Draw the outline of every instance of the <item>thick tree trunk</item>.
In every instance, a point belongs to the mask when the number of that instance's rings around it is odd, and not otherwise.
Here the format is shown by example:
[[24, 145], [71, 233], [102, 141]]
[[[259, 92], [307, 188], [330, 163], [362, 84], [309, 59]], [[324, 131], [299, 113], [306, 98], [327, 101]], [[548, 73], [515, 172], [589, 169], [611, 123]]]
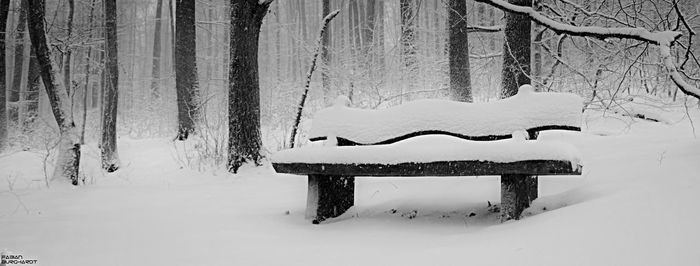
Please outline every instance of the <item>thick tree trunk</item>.
[[262, 156], [260, 150], [262, 145], [260, 129], [260, 107], [258, 61], [258, 43], [260, 30], [262, 22], [271, 2], [267, 1], [261, 4], [256, 0], [231, 0], [230, 54], [229, 91], [229, 137], [228, 160], [228, 171], [235, 173], [243, 163], [250, 162], [258, 164]]
[[118, 85], [119, 73], [117, 41], [117, 9], [116, 0], [104, 0], [105, 28], [106, 58], [105, 62], [106, 82], [104, 89], [103, 100], [101, 149], [101, 158], [102, 168], [109, 172], [114, 172], [119, 168], [120, 164], [117, 150], [116, 133], [118, 94]]
[[[520, 85], [530, 84], [530, 69], [531, 59], [531, 24], [529, 16], [510, 12], [505, 12], [506, 27], [505, 28], [504, 57], [502, 72], [502, 88], [501, 97], [505, 98], [516, 94]], [[532, 6], [532, 0], [508, 0], [509, 3], [524, 6]]]
[[466, 1], [462, 0], [450, 0], [448, 7], [449, 39], [448, 54], [449, 52], [449, 70], [451, 98], [456, 101], [473, 102], [472, 96], [470, 74], [469, 49], [467, 26], [467, 12]]
[[22, 86], [23, 68], [25, 56], [25, 52], [24, 39], [26, 34], [27, 20], [27, 0], [22, 0], [20, 4], [19, 16], [15, 34], [14, 67], [12, 81], [10, 87], [8, 102], [9, 104], [7, 112], [9, 120], [15, 123], [19, 123], [20, 111], [20, 102]]
[[152, 68], [152, 72], [151, 93], [153, 98], [157, 99], [160, 95], [159, 89], [160, 79], [160, 67], [161, 45], [161, 37], [162, 15], [162, 4], [163, 0], [157, 0], [156, 15], [155, 22], [153, 48]]
[[6, 39], [7, 37], [5, 32], [9, 10], [10, 0], [0, 0], [0, 62], [3, 64], [0, 64], [0, 154], [4, 151], [8, 145], [7, 140], [7, 125], [6, 102], [6, 76], [5, 57]]
[[[504, 57], [502, 73], [502, 88], [501, 97], [506, 98], [516, 94], [520, 85], [530, 84], [531, 44], [531, 23], [527, 15], [521, 15], [509, 12], [505, 12], [506, 25], [505, 28]], [[517, 175], [502, 175], [502, 200], [501, 221], [505, 221], [511, 219], [519, 219], [521, 213], [525, 208], [529, 207], [531, 202], [537, 197], [537, 176]], [[525, 6], [532, 6], [532, 0], [508, 0], [509, 3]], [[537, 134], [530, 134], [530, 138], [535, 139]]]
[[176, 72], [176, 83], [178, 114], [178, 122], [179, 126], [177, 140], [186, 140], [190, 134], [195, 132], [196, 122], [198, 121], [199, 109], [199, 92], [197, 76], [196, 55], [196, 40], [195, 1], [177, 0], [176, 5], [176, 54], [175, 58]]
[[58, 157], [51, 180], [62, 179], [66, 179], [71, 180], [72, 185], [78, 185], [78, 181], [80, 154], [79, 132], [78, 132], [70, 114], [70, 101], [67, 92], [56, 75], [56, 69], [52, 62], [47, 40], [45, 34], [45, 0], [34, 0], [29, 1], [28, 10], [29, 30], [32, 46], [36, 54], [38, 64], [41, 70], [41, 74], [53, 113], [59, 128], [60, 135], [58, 149]]

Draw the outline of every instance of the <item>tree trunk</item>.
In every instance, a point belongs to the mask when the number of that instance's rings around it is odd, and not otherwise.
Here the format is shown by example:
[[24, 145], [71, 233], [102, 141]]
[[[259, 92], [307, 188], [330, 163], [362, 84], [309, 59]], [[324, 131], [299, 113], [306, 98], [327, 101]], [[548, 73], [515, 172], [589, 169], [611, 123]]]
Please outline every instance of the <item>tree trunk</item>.
[[71, 66], [72, 54], [70, 44], [71, 46], [71, 40], [73, 28], [74, 6], [74, 0], [68, 0], [68, 4], [69, 10], [67, 26], [67, 43], [65, 48], [64, 63], [64, 84], [70, 97], [72, 88], [71, 75]]
[[104, 0], [105, 28], [106, 58], [105, 62], [106, 82], [104, 89], [103, 100], [102, 125], [101, 156], [102, 168], [109, 172], [115, 172], [119, 167], [119, 160], [117, 151], [116, 134], [117, 113], [118, 99], [118, 83], [119, 73], [117, 41], [117, 9], [116, 0]]
[[[87, 49], [85, 60], [85, 74], [83, 96], [83, 103], [82, 122], [80, 140], [80, 144], [85, 144], [85, 134], [87, 121], [88, 99], [89, 94], [88, 91], [90, 83], [90, 78], [92, 54], [93, 47], [90, 45]], [[88, 40], [91, 40], [93, 36], [93, 26], [95, 3], [96, 0], [91, 0], [90, 11], [88, 21], [89, 33]]]
[[20, 98], [22, 85], [23, 69], [25, 55], [24, 38], [26, 33], [27, 21], [27, 0], [22, 0], [20, 4], [18, 23], [16, 27], [16, 31], [14, 43], [15, 43], [13, 77], [11, 82], [8, 101], [9, 105], [7, 111], [9, 120], [15, 123], [19, 123], [20, 111]]
[[261, 4], [256, 0], [231, 0], [230, 54], [229, 91], [229, 137], [228, 160], [228, 171], [235, 173], [243, 163], [252, 162], [257, 165], [262, 157], [260, 150], [262, 145], [260, 129], [260, 107], [258, 61], [258, 43], [260, 30], [263, 19], [272, 1], [266, 1]]
[[472, 97], [470, 75], [469, 48], [467, 28], [467, 12], [466, 1], [462, 0], [450, 0], [448, 5], [449, 41], [448, 51], [449, 55], [449, 70], [451, 98], [456, 101], [471, 102], [473, 101]]
[[[330, 84], [330, 78], [328, 73], [331, 65], [329, 48], [330, 42], [330, 37], [331, 29], [329, 28], [323, 33], [322, 38], [321, 51], [322, 66], [321, 70], [322, 80], [322, 84], [324, 100], [325, 105], [328, 106], [332, 103], [332, 100]], [[327, 16], [330, 12], [330, 0], [322, 0], [322, 17]]]
[[162, 4], [163, 0], [157, 0], [156, 14], [155, 23], [153, 47], [152, 70], [152, 74], [151, 91], [152, 97], [156, 99], [159, 98], [160, 70], [161, 43], [162, 9]]
[[[505, 98], [516, 94], [520, 85], [530, 84], [530, 64], [531, 53], [530, 49], [531, 45], [531, 22], [527, 15], [516, 14], [511, 12], [505, 12], [506, 27], [505, 25], [504, 59], [502, 70], [502, 88], [501, 97]], [[509, 3], [524, 6], [532, 6], [532, 0], [508, 0]]]
[[30, 52], [29, 64], [27, 82], [27, 87], [24, 102], [25, 102], [26, 110], [21, 110], [24, 114], [23, 125], [23, 131], [27, 134], [30, 130], [29, 128], [38, 115], [39, 107], [39, 102], [41, 79], [41, 71], [36, 56], [35, 50], [32, 48]]
[[[530, 84], [531, 44], [531, 23], [527, 15], [521, 15], [510, 12], [505, 12], [505, 16], [506, 24], [505, 28], [504, 57], [502, 73], [502, 88], [501, 97], [506, 98], [511, 96], [517, 94], [519, 86], [526, 84]], [[501, 221], [505, 221], [511, 219], [519, 219], [521, 213], [525, 208], [529, 207], [531, 202], [537, 197], [537, 176], [513, 175], [502, 175], [502, 200]], [[532, 6], [532, 0], [508, 0], [509, 3], [524, 6]], [[530, 138], [536, 138], [536, 135], [530, 135]]]
[[190, 134], [195, 132], [195, 124], [198, 120], [199, 106], [199, 91], [197, 77], [196, 54], [196, 40], [195, 1], [176, 0], [176, 53], [175, 59], [176, 71], [176, 84], [178, 115], [178, 122], [179, 126], [177, 140], [186, 140]]
[[5, 32], [9, 10], [10, 0], [0, 0], [0, 62], [3, 64], [0, 64], [0, 154], [7, 148], [7, 125], [6, 102], [6, 71], [5, 62], [6, 34]]
[[417, 51], [416, 44], [417, 34], [415, 30], [416, 20], [415, 8], [414, 8], [416, 0], [400, 0], [401, 30], [401, 34], [400, 39], [403, 64], [404, 69], [403, 74], [406, 78], [405, 81], [406, 83], [402, 86], [401, 97], [399, 97], [400, 102], [403, 102], [404, 96], [406, 90], [410, 92], [415, 88], [417, 79], [417, 73], [415, 73], [417, 60]]
[[63, 179], [69, 179], [73, 185], [78, 185], [78, 181], [80, 154], [79, 132], [78, 132], [70, 114], [70, 101], [67, 92], [57, 77], [56, 70], [53, 64], [45, 33], [45, 0], [33, 0], [29, 1], [28, 10], [29, 30], [32, 46], [36, 54], [42, 77], [51, 107], [54, 116], [59, 128], [60, 135], [58, 147], [58, 155], [56, 165], [52, 176], [52, 180]]

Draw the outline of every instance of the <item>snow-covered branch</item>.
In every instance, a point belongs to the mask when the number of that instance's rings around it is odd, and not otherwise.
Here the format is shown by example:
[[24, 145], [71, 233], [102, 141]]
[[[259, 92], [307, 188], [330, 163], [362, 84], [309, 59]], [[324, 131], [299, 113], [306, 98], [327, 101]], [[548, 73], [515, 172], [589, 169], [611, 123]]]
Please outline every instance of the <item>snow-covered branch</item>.
[[553, 20], [529, 7], [514, 5], [502, 0], [476, 0], [474, 1], [485, 3], [507, 12], [511, 12], [526, 15], [532, 20], [550, 29], [556, 33], [584, 37], [592, 37], [600, 39], [618, 38], [623, 39], [631, 39], [653, 44], [658, 45], [662, 61], [674, 83], [686, 94], [694, 97], [700, 99], [700, 89], [686, 82], [675, 66], [670, 50], [670, 46], [680, 38], [682, 33], [678, 31], [657, 31], [653, 32], [641, 27], [634, 28], [630, 27], [611, 27], [575, 26], [566, 24]]

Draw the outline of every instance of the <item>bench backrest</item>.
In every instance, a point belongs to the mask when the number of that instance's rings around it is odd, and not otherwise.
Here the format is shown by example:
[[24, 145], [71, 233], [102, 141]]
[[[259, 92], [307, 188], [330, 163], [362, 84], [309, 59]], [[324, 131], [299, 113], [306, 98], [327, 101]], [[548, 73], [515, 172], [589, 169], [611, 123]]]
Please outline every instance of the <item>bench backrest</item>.
[[559, 129], [580, 131], [582, 112], [582, 98], [574, 94], [566, 93], [535, 92], [530, 85], [522, 85], [517, 95], [488, 103], [468, 103], [443, 100], [420, 100], [385, 109], [373, 110], [350, 108], [337, 102], [335, 106], [319, 111], [313, 119], [309, 138], [312, 142], [334, 137], [338, 139], [339, 145], [363, 145], [388, 144], [419, 135], [436, 134], [445, 134], [471, 140], [493, 140], [509, 138], [514, 132], [527, 131], [531, 136], [542, 130]]

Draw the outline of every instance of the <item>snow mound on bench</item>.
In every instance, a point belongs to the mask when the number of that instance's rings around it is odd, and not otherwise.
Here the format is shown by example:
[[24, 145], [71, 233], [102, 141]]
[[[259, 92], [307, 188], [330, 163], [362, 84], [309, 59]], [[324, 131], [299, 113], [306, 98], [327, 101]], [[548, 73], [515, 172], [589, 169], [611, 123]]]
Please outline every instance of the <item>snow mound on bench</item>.
[[343, 101], [337, 101], [335, 106], [320, 110], [313, 119], [310, 134], [311, 139], [330, 136], [344, 138], [362, 144], [372, 144], [406, 135], [415, 132], [435, 130], [470, 136], [508, 135], [515, 131], [554, 125], [580, 127], [583, 100], [577, 95], [566, 93], [534, 92], [530, 85], [523, 85], [515, 96], [509, 98], [487, 103], [468, 103], [443, 100], [418, 100], [394, 107], [380, 110], [365, 110], [346, 107]]
[[310, 146], [280, 151], [272, 156], [272, 163], [315, 163], [338, 164], [361, 164], [365, 163], [380, 164], [395, 164], [412, 162], [419, 163], [446, 161], [476, 161], [511, 162], [531, 160], [558, 160], [571, 162], [573, 167], [581, 164], [581, 157], [577, 149], [569, 144], [557, 141], [508, 139], [493, 141], [471, 141], [445, 135], [424, 135], [385, 145], [361, 146]]

